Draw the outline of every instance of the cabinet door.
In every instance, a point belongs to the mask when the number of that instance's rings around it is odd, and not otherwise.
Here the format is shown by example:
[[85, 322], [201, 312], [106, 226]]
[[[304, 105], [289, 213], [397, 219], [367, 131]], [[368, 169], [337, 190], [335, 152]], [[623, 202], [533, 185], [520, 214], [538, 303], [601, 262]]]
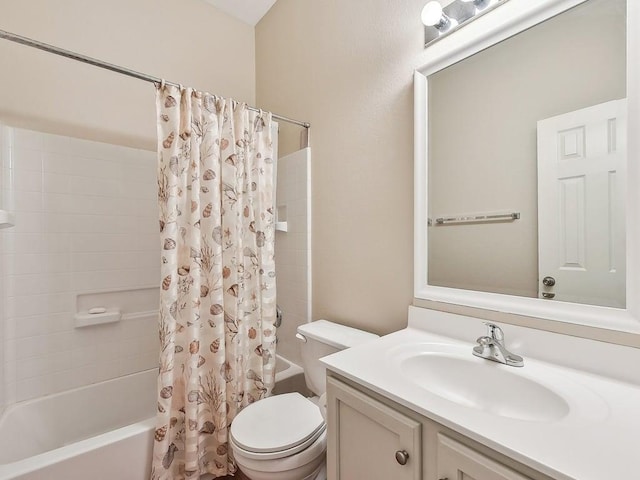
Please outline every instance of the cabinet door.
[[437, 457], [438, 469], [438, 480], [531, 480], [530, 478], [522, 475], [499, 463], [473, 450], [468, 447], [441, 434], [438, 434], [438, 453]]
[[[369, 397], [332, 377], [327, 377], [328, 420], [328, 445], [327, 450], [328, 472], [328, 480], [421, 480], [421, 424], [389, 407]], [[406, 464], [403, 458], [406, 454]], [[395, 458], [398, 452], [399, 459]]]

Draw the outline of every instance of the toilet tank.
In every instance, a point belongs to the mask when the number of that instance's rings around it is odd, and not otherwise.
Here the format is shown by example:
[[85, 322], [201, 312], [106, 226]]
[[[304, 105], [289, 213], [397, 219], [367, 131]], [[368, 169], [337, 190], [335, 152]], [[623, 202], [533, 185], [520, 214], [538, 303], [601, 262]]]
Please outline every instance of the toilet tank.
[[328, 355], [380, 337], [378, 335], [324, 320], [318, 320], [313, 322], [301, 325], [297, 329], [298, 334], [296, 336], [300, 342], [302, 362], [307, 387], [318, 396], [326, 392], [326, 369], [319, 359]]

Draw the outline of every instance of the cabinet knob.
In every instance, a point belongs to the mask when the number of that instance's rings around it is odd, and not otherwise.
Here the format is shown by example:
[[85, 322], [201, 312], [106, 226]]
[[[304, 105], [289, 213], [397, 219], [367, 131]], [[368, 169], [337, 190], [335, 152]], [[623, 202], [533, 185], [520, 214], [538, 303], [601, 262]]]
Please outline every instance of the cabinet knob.
[[401, 465], [406, 465], [408, 461], [409, 457], [409, 453], [404, 450], [397, 450], [395, 454], [396, 461]]

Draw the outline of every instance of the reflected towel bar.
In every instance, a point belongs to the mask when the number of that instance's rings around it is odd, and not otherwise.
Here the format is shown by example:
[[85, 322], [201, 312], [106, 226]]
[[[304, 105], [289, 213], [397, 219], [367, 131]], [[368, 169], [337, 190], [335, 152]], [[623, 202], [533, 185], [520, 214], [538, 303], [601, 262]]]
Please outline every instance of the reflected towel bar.
[[512, 221], [520, 219], [520, 212], [511, 212], [509, 213], [498, 213], [476, 214], [461, 215], [457, 216], [439, 217], [433, 221], [429, 220], [429, 225], [437, 225], [435, 226], [451, 224], [472, 223], [502, 222], [507, 221]]

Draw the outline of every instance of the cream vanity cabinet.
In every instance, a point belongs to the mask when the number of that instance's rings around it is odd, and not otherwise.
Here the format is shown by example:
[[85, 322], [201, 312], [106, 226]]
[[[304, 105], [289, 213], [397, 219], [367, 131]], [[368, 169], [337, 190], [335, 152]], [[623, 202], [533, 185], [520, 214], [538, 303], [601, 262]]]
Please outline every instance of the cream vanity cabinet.
[[328, 465], [328, 480], [539, 480], [552, 480], [551, 477], [541, 474], [412, 411], [333, 373], [329, 373], [327, 381], [328, 429], [327, 461]]
[[460, 479], [467, 480], [531, 480], [531, 477], [523, 475], [457, 441], [439, 433], [437, 441], [437, 479], [443, 479], [456, 480]]
[[327, 452], [329, 480], [383, 479], [388, 480], [421, 480], [422, 439], [420, 422], [379, 401], [335, 378], [327, 377], [328, 436], [328, 448]]

